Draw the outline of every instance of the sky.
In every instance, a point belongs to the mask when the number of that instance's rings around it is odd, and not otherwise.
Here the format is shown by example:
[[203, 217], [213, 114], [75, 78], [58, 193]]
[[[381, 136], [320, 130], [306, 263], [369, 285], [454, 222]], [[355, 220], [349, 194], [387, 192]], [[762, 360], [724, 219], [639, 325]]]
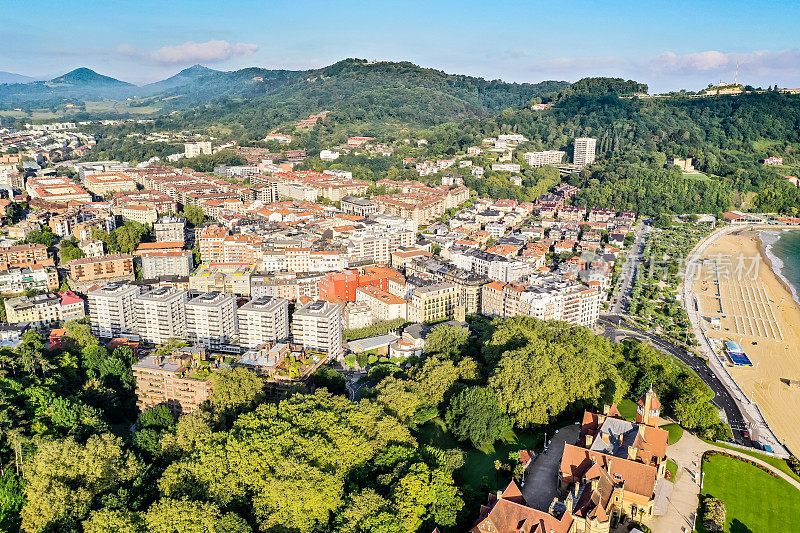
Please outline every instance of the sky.
[[537, 82], [550, 79], [572, 81], [588, 76], [615, 76], [649, 84], [651, 93], [682, 89], [697, 90], [720, 81], [737, 81], [755, 86], [800, 87], [800, 0], [592, 1], [419, 0], [371, 1], [175, 0], [81, 0], [0, 0], [0, 70], [46, 80], [78, 67], [87, 67], [113, 77], [138, 84], [160, 80], [196, 63], [225, 71], [251, 66], [312, 70], [348, 57], [376, 60], [407, 61], [452, 73], [519, 82]]

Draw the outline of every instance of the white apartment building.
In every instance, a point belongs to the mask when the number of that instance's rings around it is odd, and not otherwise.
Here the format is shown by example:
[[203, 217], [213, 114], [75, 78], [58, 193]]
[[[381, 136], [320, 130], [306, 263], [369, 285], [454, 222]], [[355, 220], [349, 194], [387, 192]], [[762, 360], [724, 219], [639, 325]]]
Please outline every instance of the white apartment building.
[[230, 345], [236, 338], [238, 331], [237, 304], [235, 295], [216, 292], [195, 295], [189, 298], [185, 305], [186, 315], [186, 331], [189, 339], [194, 342], [200, 343], [212, 350], [221, 350]]
[[85, 317], [84, 302], [72, 292], [63, 293], [49, 293], [5, 299], [4, 303], [6, 314], [6, 321], [11, 324], [28, 323], [35, 327], [51, 325], [63, 321]]
[[338, 304], [334, 304], [321, 300], [316, 300], [308, 303], [295, 311], [292, 318], [292, 333], [295, 343], [302, 344], [305, 348], [325, 352], [334, 359], [342, 353], [342, 315], [341, 308]]
[[596, 145], [596, 139], [592, 138], [576, 138], [574, 141], [574, 150], [573, 163], [581, 167], [589, 165], [595, 161]]
[[198, 156], [202, 154], [212, 155], [212, 146], [210, 141], [204, 141], [206, 142], [184, 143], [184, 153], [185, 157], [189, 158]]
[[415, 289], [408, 303], [407, 314], [409, 321], [423, 323], [448, 319], [452, 319], [455, 314], [455, 309], [458, 304], [460, 290], [452, 283], [437, 283]]
[[551, 151], [533, 152], [528, 152], [523, 154], [523, 158], [529, 166], [536, 167], [540, 167], [548, 165], [560, 165], [567, 152], [562, 151], [550, 150]]
[[330, 161], [338, 159], [340, 156], [340, 152], [336, 151], [328, 150], [321, 150], [319, 156], [321, 160]]
[[133, 305], [136, 319], [137, 331], [143, 340], [155, 344], [165, 344], [171, 339], [187, 339], [186, 320], [186, 304], [188, 297], [186, 291], [177, 290], [172, 287], [161, 287], [140, 295], [133, 300]]
[[91, 290], [87, 293], [91, 330], [95, 336], [103, 338], [112, 338], [126, 335], [136, 331], [136, 319], [133, 302], [140, 294], [139, 286], [130, 285], [123, 283], [112, 283]]
[[142, 252], [141, 257], [142, 273], [143, 279], [153, 279], [162, 276], [189, 276], [192, 270], [193, 260], [191, 251], [185, 250], [175, 250], [173, 251], [152, 251]]
[[238, 310], [239, 338], [239, 345], [244, 348], [255, 349], [267, 343], [281, 342], [287, 339], [289, 335], [288, 301], [283, 298], [277, 298], [269, 296], [260, 296], [241, 306]]
[[521, 171], [521, 165], [514, 163], [496, 163], [492, 165], [492, 170], [494, 171], [517, 172], [517, 173]]
[[370, 308], [373, 320], [373, 322], [382, 322], [401, 318], [405, 319], [407, 315], [407, 301], [386, 291], [375, 286], [368, 285], [356, 288], [356, 303], [366, 303]]
[[295, 182], [279, 182], [277, 185], [277, 193], [280, 198], [289, 198], [294, 200], [303, 201], [315, 202], [318, 195], [317, 189], [306, 184]]
[[178, 217], [161, 217], [153, 224], [153, 228], [157, 242], [185, 242], [186, 232], [186, 219]]

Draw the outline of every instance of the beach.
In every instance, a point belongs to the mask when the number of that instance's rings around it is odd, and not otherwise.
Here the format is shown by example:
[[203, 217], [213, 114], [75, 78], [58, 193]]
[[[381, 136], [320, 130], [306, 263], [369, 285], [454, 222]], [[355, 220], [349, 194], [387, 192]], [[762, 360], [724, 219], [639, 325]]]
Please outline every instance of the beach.
[[[738, 342], [753, 366], [728, 366], [731, 375], [750, 400], [758, 405], [772, 430], [795, 454], [800, 453], [800, 388], [791, 387], [788, 380], [800, 380], [800, 310], [792, 295], [793, 288], [772, 270], [772, 262], [779, 268], [781, 263], [765, 249], [756, 231], [744, 229], [740, 232], [721, 236], [702, 253], [700, 269], [694, 274], [693, 287], [702, 317], [701, 326], [709, 338]], [[757, 440], [759, 435], [750, 435]]]

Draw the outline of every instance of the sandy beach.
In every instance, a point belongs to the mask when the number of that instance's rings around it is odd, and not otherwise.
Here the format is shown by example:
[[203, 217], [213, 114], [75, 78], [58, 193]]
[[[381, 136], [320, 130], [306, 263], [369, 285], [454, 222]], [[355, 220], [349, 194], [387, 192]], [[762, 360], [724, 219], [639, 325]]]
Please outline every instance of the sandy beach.
[[[701, 269], [695, 273], [693, 289], [700, 306], [703, 327], [709, 338], [739, 342], [754, 366], [728, 366], [732, 377], [752, 401], [758, 404], [767, 422], [775, 433], [795, 454], [800, 453], [800, 389], [788, 386], [788, 380], [800, 380], [800, 309], [782, 280], [771, 270], [769, 260], [763, 253], [761, 242], [756, 232], [745, 230], [739, 233], [722, 236], [703, 253]], [[714, 318], [719, 318], [719, 324], [711, 323]]]

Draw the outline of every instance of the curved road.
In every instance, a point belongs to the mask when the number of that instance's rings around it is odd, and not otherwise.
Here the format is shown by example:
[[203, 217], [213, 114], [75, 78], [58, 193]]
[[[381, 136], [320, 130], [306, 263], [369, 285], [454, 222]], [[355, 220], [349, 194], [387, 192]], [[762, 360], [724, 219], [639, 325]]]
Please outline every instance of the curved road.
[[597, 322], [605, 327], [604, 335], [614, 341], [623, 337], [627, 337], [648, 341], [660, 351], [674, 357], [682, 362], [700, 377], [711, 389], [714, 393], [713, 403], [724, 411], [729, 424], [731, 426], [734, 442], [750, 447], [753, 443], [742, 433], [746, 430], [745, 419], [737, 403], [728, 390], [704, 361], [685, 349], [661, 338], [654, 334], [625, 322], [619, 315], [602, 315]]

